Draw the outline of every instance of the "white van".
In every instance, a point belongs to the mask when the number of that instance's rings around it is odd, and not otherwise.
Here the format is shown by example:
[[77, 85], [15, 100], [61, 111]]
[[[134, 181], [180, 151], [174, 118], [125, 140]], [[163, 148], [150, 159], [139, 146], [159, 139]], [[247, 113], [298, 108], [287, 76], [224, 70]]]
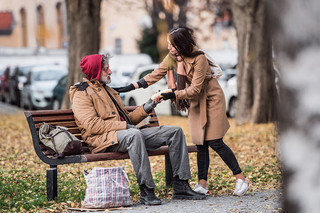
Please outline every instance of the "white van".
[[113, 55], [109, 62], [110, 68], [114, 75], [116, 75], [121, 79], [123, 84], [126, 85], [130, 80], [137, 67], [145, 65], [152, 64], [152, 60], [150, 56], [146, 54], [123, 54], [119, 55]]

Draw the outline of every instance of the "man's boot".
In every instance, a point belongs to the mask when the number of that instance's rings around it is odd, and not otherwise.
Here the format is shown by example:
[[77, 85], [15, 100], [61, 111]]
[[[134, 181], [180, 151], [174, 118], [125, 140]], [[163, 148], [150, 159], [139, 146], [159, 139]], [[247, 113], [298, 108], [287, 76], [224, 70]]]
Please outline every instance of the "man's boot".
[[199, 193], [196, 192], [192, 190], [188, 182], [188, 180], [182, 180], [175, 178], [174, 182], [173, 183], [173, 194], [172, 199], [178, 199], [197, 200], [201, 200], [206, 199], [206, 195]]
[[142, 184], [143, 185], [139, 185], [140, 189], [140, 201], [142, 204], [149, 205], [159, 205], [161, 204], [161, 200], [159, 198], [158, 199], [154, 193], [154, 189], [152, 188], [148, 188], [146, 185]]

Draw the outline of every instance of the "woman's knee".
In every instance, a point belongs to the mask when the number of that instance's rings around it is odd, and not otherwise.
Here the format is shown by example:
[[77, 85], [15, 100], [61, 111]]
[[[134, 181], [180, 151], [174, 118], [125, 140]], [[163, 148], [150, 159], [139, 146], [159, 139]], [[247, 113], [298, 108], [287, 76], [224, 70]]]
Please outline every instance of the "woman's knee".
[[221, 149], [225, 148], [226, 145], [225, 144], [222, 139], [221, 137], [220, 139], [218, 139], [207, 141], [208, 145], [215, 151], [217, 151]]
[[205, 151], [209, 150], [208, 149], [208, 146], [202, 145], [196, 145], [197, 149], [198, 152]]

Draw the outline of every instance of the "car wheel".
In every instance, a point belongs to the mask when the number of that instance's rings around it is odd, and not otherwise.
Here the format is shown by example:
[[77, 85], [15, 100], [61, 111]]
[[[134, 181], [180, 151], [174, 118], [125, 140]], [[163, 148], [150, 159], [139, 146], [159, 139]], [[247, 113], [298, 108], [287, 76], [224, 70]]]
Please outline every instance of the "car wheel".
[[6, 93], [5, 96], [5, 102], [8, 104], [12, 103], [11, 102], [9, 93]]
[[56, 99], [54, 99], [53, 102], [52, 106], [53, 110], [57, 110], [60, 109], [60, 105], [58, 100]]
[[132, 98], [130, 98], [129, 101], [129, 106], [137, 106], [136, 101]]
[[228, 113], [229, 117], [234, 118], [236, 115], [236, 107], [237, 99], [238, 98], [235, 97], [231, 98], [231, 99], [229, 103], [229, 109]]

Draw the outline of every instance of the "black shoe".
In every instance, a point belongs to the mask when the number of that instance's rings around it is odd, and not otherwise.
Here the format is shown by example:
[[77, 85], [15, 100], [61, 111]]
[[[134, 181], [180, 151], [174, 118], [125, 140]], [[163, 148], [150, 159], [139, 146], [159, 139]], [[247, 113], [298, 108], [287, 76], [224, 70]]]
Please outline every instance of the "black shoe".
[[144, 184], [139, 186], [140, 188], [140, 200], [141, 204], [150, 205], [159, 205], [161, 204], [161, 200], [155, 196], [157, 195], [154, 194], [154, 190], [153, 188], [149, 188], [145, 185]]
[[206, 199], [206, 196], [203, 194], [193, 191], [190, 186], [188, 182], [188, 180], [174, 180], [173, 185], [173, 194], [172, 199], [178, 199], [197, 200], [201, 200]]

